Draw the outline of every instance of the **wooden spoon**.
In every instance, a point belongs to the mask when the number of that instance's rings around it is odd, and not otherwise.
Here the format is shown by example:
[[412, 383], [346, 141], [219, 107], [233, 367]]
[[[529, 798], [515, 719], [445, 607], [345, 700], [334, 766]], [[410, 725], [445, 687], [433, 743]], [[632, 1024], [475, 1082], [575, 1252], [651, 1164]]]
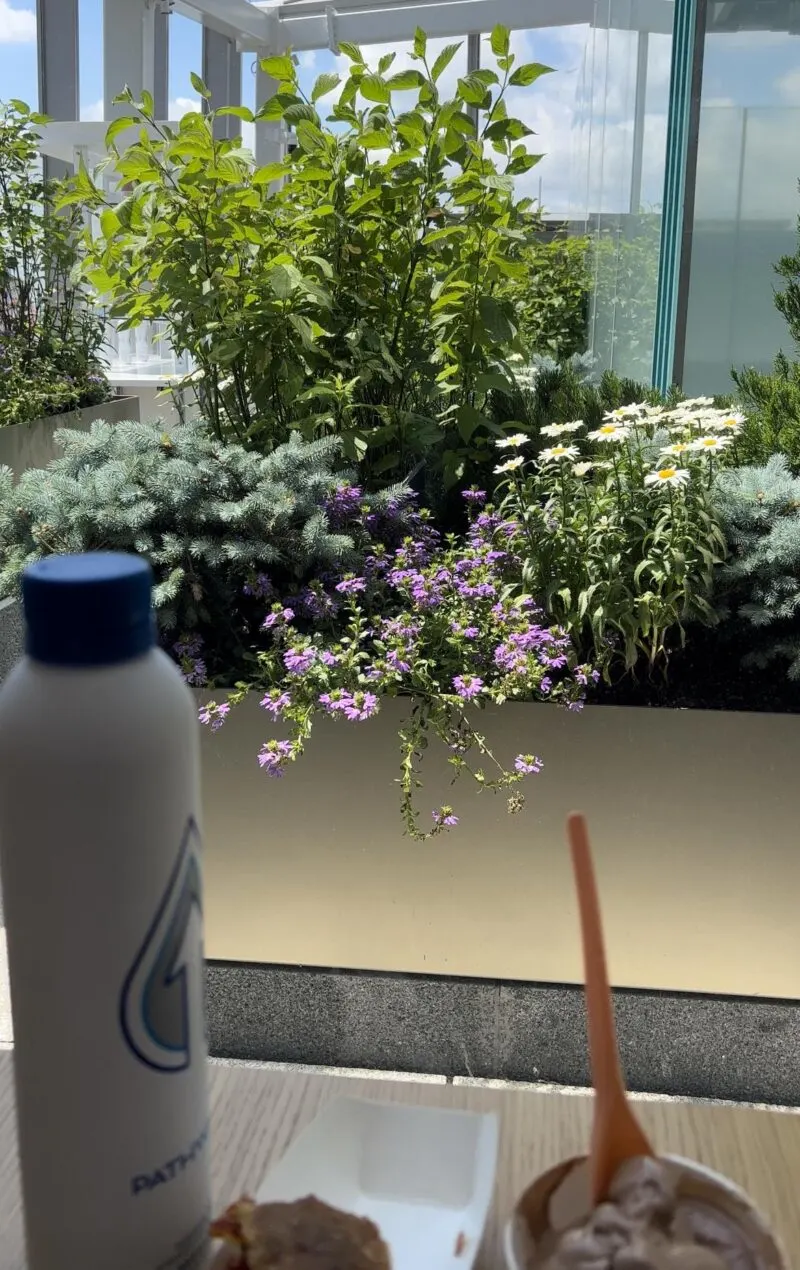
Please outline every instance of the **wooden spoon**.
[[582, 814], [572, 812], [567, 819], [567, 832], [570, 845], [579, 905], [584, 958], [585, 990], [592, 1078], [595, 1092], [593, 1125], [590, 1154], [590, 1172], [593, 1204], [597, 1204], [607, 1198], [609, 1187], [618, 1168], [627, 1158], [654, 1155], [654, 1151], [634, 1115], [627, 1097], [619, 1060], [596, 883], [586, 820]]

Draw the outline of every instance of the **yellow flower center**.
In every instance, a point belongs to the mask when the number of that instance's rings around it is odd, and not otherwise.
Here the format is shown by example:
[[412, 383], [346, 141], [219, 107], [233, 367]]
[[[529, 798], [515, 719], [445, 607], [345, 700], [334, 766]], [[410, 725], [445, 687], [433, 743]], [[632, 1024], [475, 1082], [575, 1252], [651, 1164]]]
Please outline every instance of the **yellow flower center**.
[[610, 435], [615, 433], [619, 430], [617, 424], [606, 424], [601, 427], [599, 432]]
[[669, 467], [659, 471], [658, 474], [659, 478], [663, 480], [667, 480], [675, 476], [676, 472], [675, 468]]
[[554, 455], [560, 456], [566, 453], [566, 447], [562, 446], [555, 446], [552, 451]]
[[738, 427], [738, 421], [733, 418], [728, 418], [723, 421], [723, 427], [734, 428]]
[[703, 445], [708, 448], [715, 448], [718, 444], [716, 439], [711, 437], [707, 438], [704, 438], [702, 442]]

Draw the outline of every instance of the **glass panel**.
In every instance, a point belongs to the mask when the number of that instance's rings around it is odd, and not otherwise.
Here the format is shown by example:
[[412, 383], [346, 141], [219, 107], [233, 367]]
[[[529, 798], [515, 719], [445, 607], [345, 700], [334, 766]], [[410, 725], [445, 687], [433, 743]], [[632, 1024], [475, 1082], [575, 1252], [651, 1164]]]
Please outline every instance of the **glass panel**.
[[641, 29], [636, 22], [639, 9], [626, 0], [600, 0], [584, 57], [578, 97], [570, 210], [576, 228], [585, 228], [594, 238], [594, 294], [590, 318], [590, 347], [597, 360], [598, 370], [612, 369], [623, 376], [650, 381], [656, 302], [672, 34]]
[[717, 29], [713, 24], [723, 6], [711, 5], [705, 43], [703, 90], [697, 161], [697, 180], [687, 323], [684, 387], [689, 394], [730, 391], [730, 367], [745, 364], [767, 369], [778, 348], [791, 345], [787, 329], [773, 302], [776, 279], [772, 266], [782, 254], [794, 251], [800, 168], [800, 35], [788, 32], [787, 13], [783, 11], [783, 30], [760, 30], [785, 7], [771, 6], [768, 18], [759, 0], [743, 0], [736, 8], [736, 29]]
[[200, 100], [191, 85], [190, 72], [202, 73], [202, 28], [200, 23], [176, 13], [170, 15], [169, 48], [169, 119], [177, 119], [187, 112], [199, 109]]

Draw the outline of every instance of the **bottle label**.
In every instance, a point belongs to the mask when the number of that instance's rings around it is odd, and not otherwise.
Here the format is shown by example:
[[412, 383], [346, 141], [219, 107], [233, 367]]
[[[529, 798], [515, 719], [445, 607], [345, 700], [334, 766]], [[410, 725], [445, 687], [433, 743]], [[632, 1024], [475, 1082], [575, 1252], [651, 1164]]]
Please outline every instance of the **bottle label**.
[[189, 818], [173, 869], [141, 946], [125, 979], [120, 998], [119, 1018], [125, 1042], [139, 1061], [151, 1069], [166, 1073], [184, 1072], [193, 1064], [192, 1036], [202, 1035], [204, 1030], [191, 1016], [194, 1009], [202, 1008], [202, 986], [191, 982], [190, 977], [202, 974], [201, 926], [202, 908], [201, 874], [199, 861], [200, 835], [194, 819]]

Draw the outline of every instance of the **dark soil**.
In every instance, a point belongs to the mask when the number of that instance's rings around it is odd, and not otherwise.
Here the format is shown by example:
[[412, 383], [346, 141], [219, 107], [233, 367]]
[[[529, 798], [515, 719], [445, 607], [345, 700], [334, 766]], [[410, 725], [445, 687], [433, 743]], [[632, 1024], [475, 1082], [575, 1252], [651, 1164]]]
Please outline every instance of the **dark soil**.
[[724, 636], [719, 629], [693, 628], [687, 633], [686, 645], [670, 654], [666, 675], [660, 670], [650, 673], [646, 664], [610, 684], [600, 683], [588, 698], [595, 703], [654, 708], [703, 709], [786, 713], [800, 713], [800, 683], [787, 678], [785, 662], [776, 662], [766, 669], [743, 668], [740, 661], [748, 649], [731, 636]]

